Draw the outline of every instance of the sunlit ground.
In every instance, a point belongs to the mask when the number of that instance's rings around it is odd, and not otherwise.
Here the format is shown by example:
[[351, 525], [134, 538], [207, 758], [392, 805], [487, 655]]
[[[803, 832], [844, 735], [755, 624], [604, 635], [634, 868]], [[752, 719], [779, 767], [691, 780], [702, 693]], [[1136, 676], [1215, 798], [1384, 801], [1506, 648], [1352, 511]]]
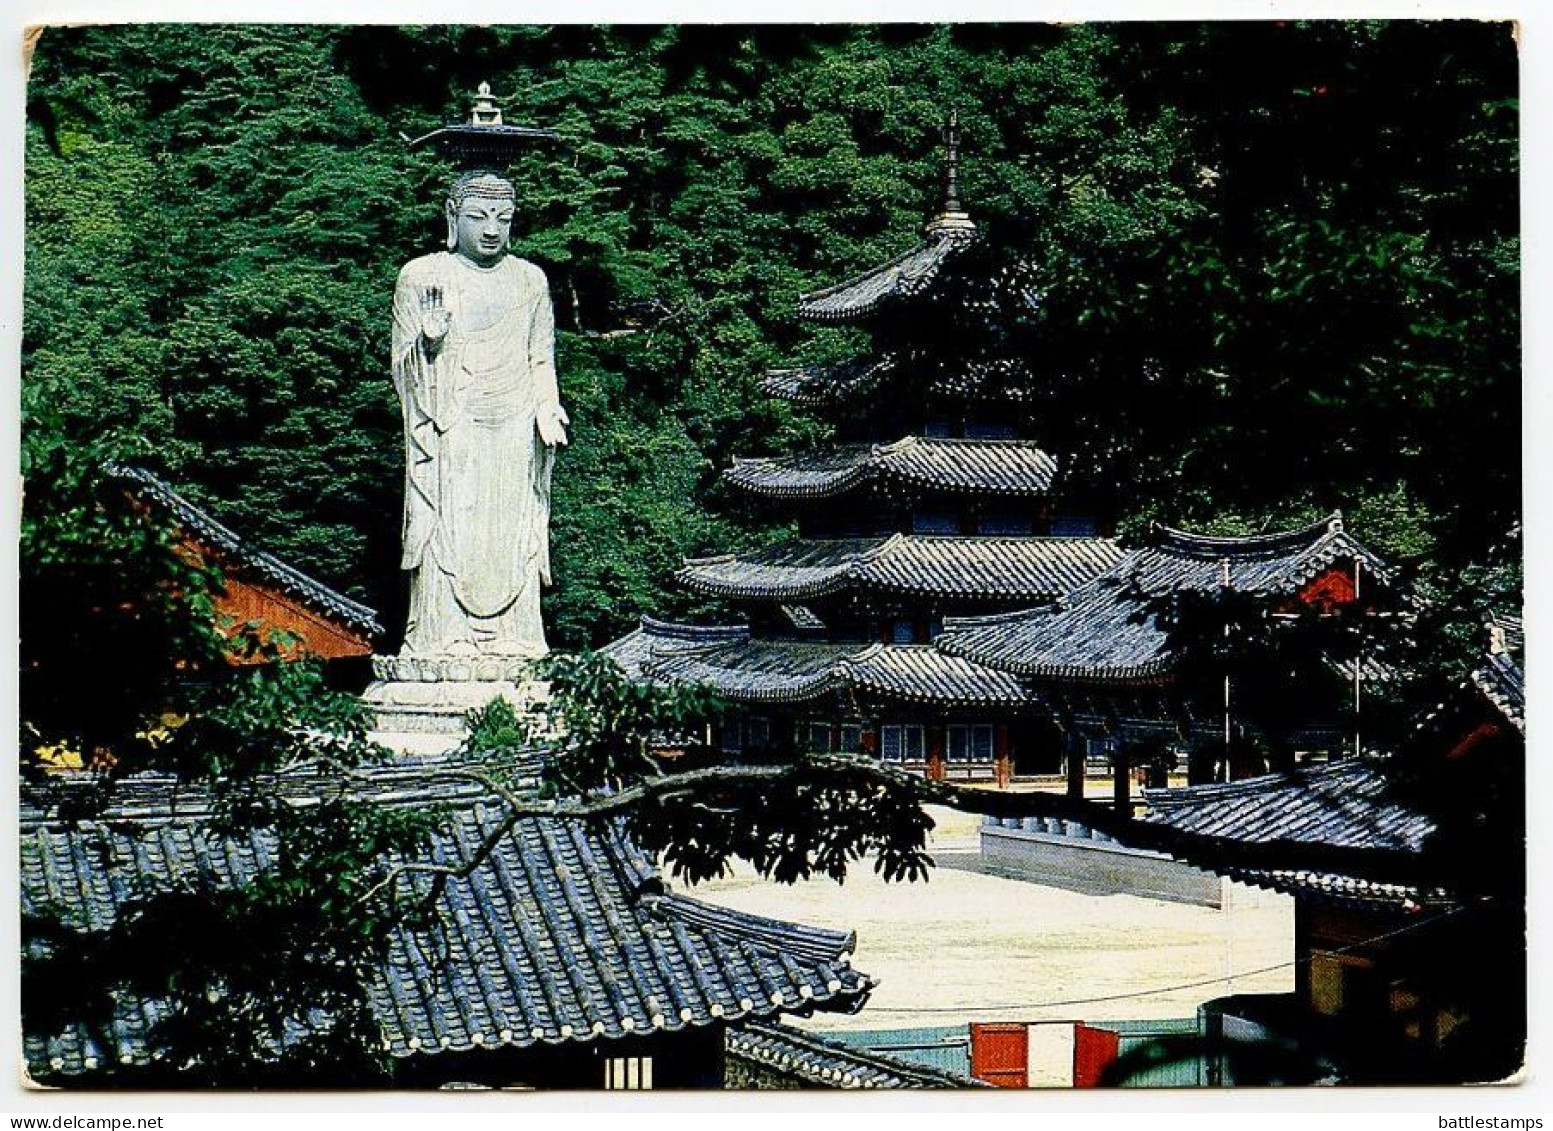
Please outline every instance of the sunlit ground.
[[827, 880], [784, 886], [762, 880], [745, 867], [730, 878], [679, 890], [730, 908], [857, 933], [854, 966], [880, 981], [867, 1006], [856, 1016], [821, 1013], [801, 1023], [816, 1029], [873, 1029], [949, 1025], [992, 1020], [1115, 1020], [1192, 1017], [1199, 1003], [1234, 992], [1283, 992], [1293, 988], [1293, 908], [1288, 898], [1237, 886], [1229, 909], [1219, 910], [1122, 895], [1091, 896], [968, 870], [977, 864], [976, 818], [934, 809], [939, 822], [932, 849], [939, 863], [926, 883], [884, 884], [865, 862], [841, 886]]

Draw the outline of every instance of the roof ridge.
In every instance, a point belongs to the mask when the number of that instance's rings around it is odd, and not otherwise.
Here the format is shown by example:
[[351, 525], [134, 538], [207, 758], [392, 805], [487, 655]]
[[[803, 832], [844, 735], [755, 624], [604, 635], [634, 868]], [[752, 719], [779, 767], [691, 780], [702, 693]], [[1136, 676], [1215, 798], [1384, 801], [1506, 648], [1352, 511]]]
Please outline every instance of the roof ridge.
[[652, 617], [647, 614], [639, 614], [639, 631], [651, 636], [677, 636], [683, 638], [707, 638], [724, 637], [731, 639], [750, 634], [748, 625], [704, 625], [681, 622], [672, 622]]
[[1153, 548], [1174, 550], [1188, 556], [1231, 556], [1235, 553], [1275, 552], [1292, 548], [1313, 546], [1326, 536], [1344, 533], [1342, 511], [1334, 510], [1326, 518], [1301, 527], [1252, 535], [1210, 535], [1169, 527], [1157, 521], [1150, 523], [1145, 544]]
[[1059, 607], [1061, 601], [1035, 605], [1022, 609], [997, 613], [956, 616], [946, 616], [942, 618], [943, 631], [946, 635], [952, 632], [973, 629], [987, 625], [1017, 622], [1031, 615], [1041, 613], [1049, 613]]

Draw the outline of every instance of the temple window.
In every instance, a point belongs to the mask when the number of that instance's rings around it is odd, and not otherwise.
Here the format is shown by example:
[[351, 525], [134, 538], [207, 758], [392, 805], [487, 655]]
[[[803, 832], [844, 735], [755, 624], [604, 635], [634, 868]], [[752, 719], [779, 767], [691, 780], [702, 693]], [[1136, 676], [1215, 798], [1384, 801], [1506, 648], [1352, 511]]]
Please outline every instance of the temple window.
[[729, 715], [724, 717], [721, 728], [721, 749], [727, 753], [740, 753], [743, 748], [743, 731], [742, 720], [736, 715]]
[[1013, 425], [1005, 422], [983, 421], [967, 421], [964, 431], [965, 438], [970, 439], [1005, 440], [1018, 439], [1018, 433]]
[[954, 724], [947, 727], [947, 757], [950, 762], [992, 762], [994, 750], [994, 728], [989, 724]]
[[881, 746], [881, 756], [884, 761], [896, 763], [921, 763], [925, 757], [925, 739], [924, 728], [919, 725], [891, 725], [882, 727], [880, 732]]

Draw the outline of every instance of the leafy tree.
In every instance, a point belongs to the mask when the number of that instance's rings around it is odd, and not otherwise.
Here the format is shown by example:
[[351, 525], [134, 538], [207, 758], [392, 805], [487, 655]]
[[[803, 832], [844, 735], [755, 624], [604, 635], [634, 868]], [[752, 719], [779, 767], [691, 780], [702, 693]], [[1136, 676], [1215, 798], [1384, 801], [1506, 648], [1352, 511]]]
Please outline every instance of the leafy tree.
[[[148, 1036], [154, 1061], [148, 1067], [105, 1064], [102, 1078], [121, 1085], [337, 1084], [383, 1079], [386, 1068], [366, 989], [385, 953], [389, 924], [399, 911], [378, 891], [388, 853], [413, 850], [430, 826], [432, 814], [408, 814], [354, 800], [340, 788], [304, 805], [273, 786], [276, 772], [323, 758], [344, 768], [365, 765], [383, 753], [366, 740], [366, 719], [356, 699], [327, 690], [315, 665], [279, 662], [287, 641], [259, 638], [250, 627], [217, 624], [212, 596], [221, 586], [219, 574], [193, 560], [158, 516], [132, 505], [121, 484], [90, 461], [101, 449], [52, 430], [35, 414], [26, 430], [29, 489], [24, 506], [22, 566], [22, 765], [33, 800], [53, 808], [90, 841], [92, 824], [128, 774], [155, 769], [209, 789], [215, 835], [265, 842], [271, 866], [247, 884], [225, 887], [193, 875], [135, 894], [107, 930], [75, 922], [44, 906], [23, 914], [23, 1018], [29, 1032], [50, 1033], [76, 1022], [104, 1031], [123, 991], [158, 1000], [166, 1007]], [[40, 746], [81, 751], [95, 771], [88, 780], [59, 781], [30, 757]], [[233, 649], [264, 662], [236, 667], [225, 659]]]

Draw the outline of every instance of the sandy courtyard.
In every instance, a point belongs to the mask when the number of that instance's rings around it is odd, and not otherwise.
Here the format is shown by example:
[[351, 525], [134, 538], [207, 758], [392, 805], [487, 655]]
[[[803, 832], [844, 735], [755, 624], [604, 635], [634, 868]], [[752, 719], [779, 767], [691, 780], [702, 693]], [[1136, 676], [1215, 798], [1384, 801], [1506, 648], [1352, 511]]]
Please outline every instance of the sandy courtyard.
[[761, 880], [747, 867], [728, 878], [679, 891], [739, 910], [857, 933], [854, 965], [880, 982], [866, 1006], [856, 1017], [821, 1013], [802, 1024], [817, 1029], [888, 1029], [994, 1020], [1115, 1020], [1192, 1017], [1201, 1002], [1233, 992], [1277, 992], [1293, 989], [1293, 901], [1246, 888], [1226, 911], [1120, 895], [1090, 896], [969, 870], [977, 865], [975, 820], [954, 812], [933, 810], [940, 823], [930, 850], [938, 863], [925, 884], [884, 884], [867, 863], [854, 869], [843, 886], [823, 879], [787, 886]]

